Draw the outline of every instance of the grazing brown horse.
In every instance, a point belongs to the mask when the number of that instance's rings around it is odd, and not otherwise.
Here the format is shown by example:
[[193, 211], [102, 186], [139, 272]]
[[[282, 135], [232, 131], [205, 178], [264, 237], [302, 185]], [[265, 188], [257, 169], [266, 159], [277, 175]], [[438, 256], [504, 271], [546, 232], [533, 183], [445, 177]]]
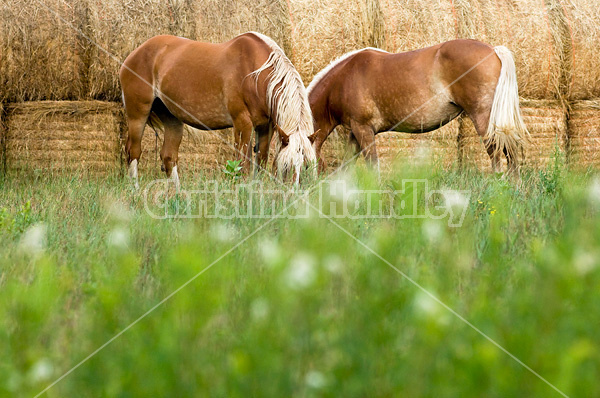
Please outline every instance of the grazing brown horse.
[[182, 137], [184, 124], [203, 130], [234, 128], [235, 146], [246, 170], [250, 170], [252, 131], [256, 132], [258, 149], [256, 158], [263, 167], [266, 163], [271, 138], [275, 129], [280, 137], [275, 166], [281, 176], [293, 171], [296, 183], [303, 163], [316, 161], [315, 153], [308, 138], [313, 132], [312, 116], [305, 89], [299, 74], [281, 49], [271, 38], [255, 32], [248, 32], [222, 44], [204, 43], [173, 36], [157, 36], [148, 40], [130, 54], [121, 66], [120, 77], [128, 125], [128, 136], [125, 149], [128, 156], [130, 178], [134, 178], [137, 187], [137, 167], [141, 152], [141, 141], [144, 128], [152, 112], [164, 126], [164, 142], [160, 153], [165, 173], [179, 184], [177, 172], [178, 150]]
[[390, 130], [411, 133], [421, 133], [434, 130], [449, 122], [464, 112], [471, 118], [478, 133], [483, 138], [494, 169], [498, 167], [503, 152], [507, 158], [509, 171], [518, 171], [518, 153], [528, 135], [520, 113], [518, 91], [514, 61], [511, 53], [505, 46], [493, 47], [474, 40], [454, 40], [431, 47], [410, 52], [393, 54], [378, 49], [368, 48], [352, 52], [340, 57], [316, 75], [308, 88], [309, 99], [315, 122], [315, 133], [310, 137], [319, 159], [320, 169], [325, 167], [320, 155], [321, 147], [335, 126], [342, 125], [351, 130], [350, 139], [363, 154], [369, 163], [377, 165], [377, 152], [375, 146], [375, 137], [377, 133]]

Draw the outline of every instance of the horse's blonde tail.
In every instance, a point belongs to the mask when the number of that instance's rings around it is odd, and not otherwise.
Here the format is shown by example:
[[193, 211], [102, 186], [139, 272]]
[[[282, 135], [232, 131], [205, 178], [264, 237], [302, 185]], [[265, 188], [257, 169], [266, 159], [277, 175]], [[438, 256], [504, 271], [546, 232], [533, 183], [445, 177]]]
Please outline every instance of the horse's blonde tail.
[[271, 38], [256, 32], [250, 32], [258, 37], [271, 48], [271, 52], [266, 62], [252, 74], [257, 80], [260, 73], [267, 69], [272, 68], [269, 77], [266, 96], [267, 105], [273, 114], [275, 122], [281, 131], [289, 137], [288, 145], [277, 154], [277, 169], [280, 174], [284, 174], [293, 169], [298, 177], [304, 162], [316, 164], [316, 154], [308, 138], [314, 132], [313, 125], [313, 119], [306, 90], [298, 72], [282, 50]]
[[493, 100], [487, 131], [485, 137], [488, 145], [491, 145], [494, 150], [493, 156], [500, 154], [506, 149], [507, 157], [518, 165], [518, 158], [519, 150], [524, 148], [528, 142], [529, 134], [521, 115], [519, 103], [519, 98], [515, 64], [512, 54], [509, 49], [503, 46], [498, 46], [493, 48], [500, 60], [502, 65]]

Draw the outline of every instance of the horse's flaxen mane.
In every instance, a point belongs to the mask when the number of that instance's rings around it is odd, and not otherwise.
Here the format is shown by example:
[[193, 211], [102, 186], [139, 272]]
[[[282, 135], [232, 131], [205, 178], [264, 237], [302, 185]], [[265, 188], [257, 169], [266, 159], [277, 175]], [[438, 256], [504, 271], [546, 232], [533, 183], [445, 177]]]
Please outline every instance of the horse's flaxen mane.
[[387, 51], [377, 48], [372, 47], [368, 47], [349, 52], [340, 56], [331, 62], [323, 69], [319, 72], [315, 76], [312, 81], [309, 85], [307, 89], [308, 95], [314, 88], [334, 67], [350, 57], [360, 52], [367, 50], [373, 50], [388, 53]]
[[305, 158], [308, 162], [316, 162], [316, 155], [308, 138], [313, 132], [313, 120], [306, 90], [299, 74], [291, 62], [280, 47], [271, 38], [256, 32], [247, 32], [256, 36], [268, 45], [272, 51], [267, 60], [261, 67], [252, 73], [256, 79], [260, 73], [268, 68], [272, 68], [269, 78], [267, 90], [267, 104], [270, 109], [274, 110], [275, 122], [283, 132], [289, 136], [289, 145], [281, 151], [278, 158], [278, 168], [281, 167], [284, 172], [293, 166], [298, 173]]

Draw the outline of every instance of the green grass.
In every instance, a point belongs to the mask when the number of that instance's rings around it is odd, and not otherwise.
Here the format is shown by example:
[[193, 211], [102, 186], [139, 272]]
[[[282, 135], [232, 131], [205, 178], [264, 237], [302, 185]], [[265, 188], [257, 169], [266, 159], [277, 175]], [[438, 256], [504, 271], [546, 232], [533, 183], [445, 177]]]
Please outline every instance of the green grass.
[[[145, 211], [142, 198], [123, 178], [55, 175], [10, 176], [0, 181], [0, 396], [34, 396], [201, 271], [197, 278], [50, 389], [45, 397], [148, 396], [428, 396], [545, 397], [561, 395], [439, 304], [313, 208], [308, 219], [152, 219]], [[462, 227], [449, 228], [446, 220], [410, 219], [334, 219], [338, 224], [569, 396], [599, 396], [600, 352], [598, 333], [600, 325], [600, 196], [600, 184], [591, 173], [571, 172], [552, 166], [543, 171], [524, 171], [522, 184], [472, 171], [404, 168], [378, 182], [360, 171], [353, 182], [359, 187], [400, 189], [405, 178], [427, 178], [432, 189], [451, 188], [472, 192]], [[200, 188], [203, 177], [183, 177], [184, 189]], [[42, 247], [34, 251], [35, 230], [46, 236]], [[241, 182], [221, 176], [220, 187], [234, 187]], [[262, 226], [260, 230], [231, 252], [235, 244]], [[422, 194], [416, 206], [420, 212], [426, 204]], [[279, 187], [264, 177], [265, 187]], [[317, 205], [319, 195], [311, 194], [311, 203]], [[179, 199], [171, 196], [168, 205], [173, 207]], [[356, 212], [364, 211], [366, 203], [360, 203]]]

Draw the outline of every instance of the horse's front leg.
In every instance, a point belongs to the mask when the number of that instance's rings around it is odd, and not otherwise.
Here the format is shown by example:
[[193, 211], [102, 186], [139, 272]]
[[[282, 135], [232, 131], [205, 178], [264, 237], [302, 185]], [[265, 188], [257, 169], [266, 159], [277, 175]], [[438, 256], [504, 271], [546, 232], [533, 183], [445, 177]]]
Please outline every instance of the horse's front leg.
[[318, 164], [318, 169], [319, 173], [324, 173], [328, 165], [322, 155], [322, 147], [324, 143], [333, 130], [337, 125], [330, 121], [318, 120], [314, 124], [315, 132], [308, 138], [311, 142], [317, 158]]
[[379, 174], [379, 165], [377, 152], [375, 142], [375, 132], [372, 127], [365, 125], [352, 122], [351, 127], [351, 132], [358, 143], [362, 154], [364, 155], [366, 163], [372, 168], [376, 170]]
[[[256, 157], [256, 162], [261, 170], [266, 170], [269, 152], [271, 139], [272, 139], [273, 131], [272, 127], [269, 125], [256, 126], [257, 142], [255, 147]], [[259, 171], [256, 169], [255, 173]]]
[[243, 114], [234, 119], [234, 134], [239, 134], [239, 142], [236, 142], [236, 157], [241, 160], [241, 165], [244, 172], [248, 175], [252, 167], [252, 147], [251, 142], [252, 140], [253, 126], [251, 121], [249, 115]]

